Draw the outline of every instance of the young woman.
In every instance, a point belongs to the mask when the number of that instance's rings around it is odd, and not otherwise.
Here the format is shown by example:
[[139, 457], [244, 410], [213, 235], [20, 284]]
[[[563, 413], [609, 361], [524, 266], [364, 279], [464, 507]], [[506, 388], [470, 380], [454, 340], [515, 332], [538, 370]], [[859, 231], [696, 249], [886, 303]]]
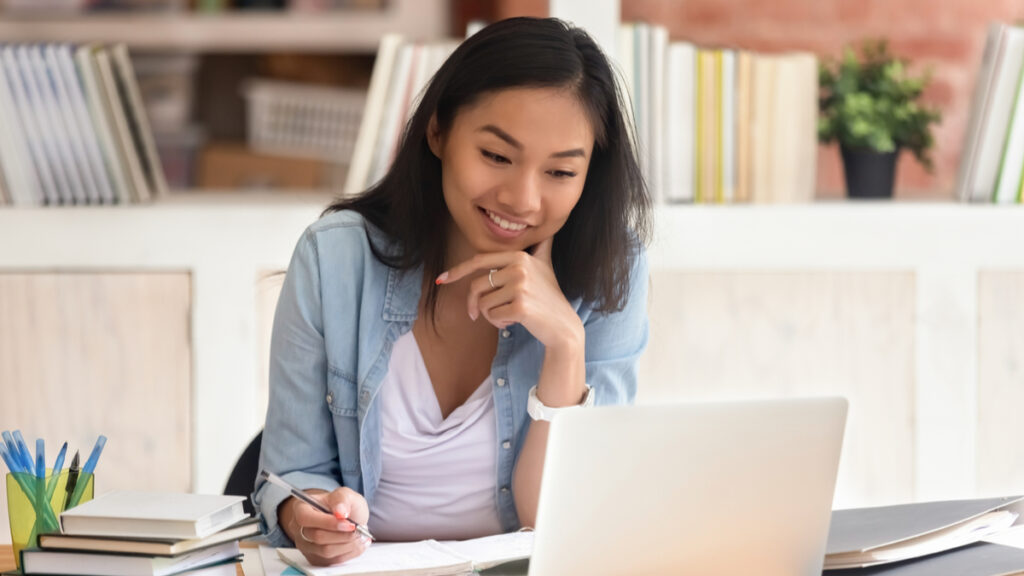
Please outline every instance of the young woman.
[[[517, 18], [493, 24], [465, 41], [436, 73], [409, 123], [392, 168], [378, 184], [358, 197], [338, 201], [300, 238], [276, 310], [272, 341], [269, 406], [259, 465], [318, 498], [342, 517], [365, 524], [378, 540], [463, 539], [511, 531], [534, 523], [550, 417], [560, 410], [633, 401], [636, 389], [635, 363], [647, 342], [647, 268], [643, 248], [648, 235], [650, 201], [638, 168], [622, 103], [608, 61], [588, 35], [557, 20]], [[258, 482], [253, 496], [272, 544], [296, 545], [313, 564], [336, 564], [360, 555], [370, 543], [349, 522], [321, 512], [274, 485]]]

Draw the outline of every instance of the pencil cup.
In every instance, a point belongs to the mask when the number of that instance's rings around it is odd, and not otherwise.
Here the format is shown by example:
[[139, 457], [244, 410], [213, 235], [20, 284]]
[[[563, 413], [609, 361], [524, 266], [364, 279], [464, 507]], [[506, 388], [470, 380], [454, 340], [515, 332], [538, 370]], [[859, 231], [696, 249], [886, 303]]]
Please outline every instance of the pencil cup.
[[[36, 547], [39, 533], [56, 532], [60, 531], [59, 516], [65, 506], [68, 471], [62, 471], [57, 477], [53, 477], [48, 468], [46, 478], [42, 479], [27, 473], [6, 473], [6, 490], [13, 554], [19, 570], [21, 569], [21, 558], [20, 551], [25, 548]], [[80, 473], [78, 483], [84, 483], [79, 503], [92, 499], [94, 492], [94, 478], [92, 474]]]

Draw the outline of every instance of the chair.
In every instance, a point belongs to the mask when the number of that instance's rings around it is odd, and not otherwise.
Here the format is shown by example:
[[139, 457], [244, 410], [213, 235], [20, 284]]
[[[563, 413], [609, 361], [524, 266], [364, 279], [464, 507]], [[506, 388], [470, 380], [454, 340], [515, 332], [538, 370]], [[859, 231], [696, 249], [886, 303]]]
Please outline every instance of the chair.
[[254, 489], [256, 479], [259, 469], [259, 461], [262, 437], [262, 431], [260, 431], [241, 454], [230, 475], [224, 490], [225, 495], [245, 496], [243, 505], [246, 512], [251, 515], [256, 511], [250, 496]]

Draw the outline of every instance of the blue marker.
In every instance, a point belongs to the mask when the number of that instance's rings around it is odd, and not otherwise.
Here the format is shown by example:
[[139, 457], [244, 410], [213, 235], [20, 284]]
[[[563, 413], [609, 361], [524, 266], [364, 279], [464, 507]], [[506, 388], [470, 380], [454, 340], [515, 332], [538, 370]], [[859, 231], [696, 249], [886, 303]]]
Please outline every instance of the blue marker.
[[104, 435], [100, 435], [83, 469], [83, 473], [92, 474], [96, 466], [98, 460], [106, 443], [107, 439]]
[[0, 456], [9, 469], [11, 473], [20, 473], [23, 471], [16, 459], [11, 455], [5, 444], [4, 447], [0, 449]]
[[38, 438], [36, 442], [36, 476], [39, 478], [45, 478], [46, 474], [45, 459], [45, 448], [44, 439]]
[[32, 456], [27, 444], [22, 435], [20, 430], [14, 430], [14, 437], [17, 444], [23, 465], [26, 470], [30, 472], [34, 469], [34, 464]]
[[56, 488], [57, 482], [61, 473], [63, 464], [65, 457], [68, 444], [65, 442], [60, 450], [54, 465], [51, 478], [47, 486], [47, 490], [46, 494], [47, 502], [51, 500]]

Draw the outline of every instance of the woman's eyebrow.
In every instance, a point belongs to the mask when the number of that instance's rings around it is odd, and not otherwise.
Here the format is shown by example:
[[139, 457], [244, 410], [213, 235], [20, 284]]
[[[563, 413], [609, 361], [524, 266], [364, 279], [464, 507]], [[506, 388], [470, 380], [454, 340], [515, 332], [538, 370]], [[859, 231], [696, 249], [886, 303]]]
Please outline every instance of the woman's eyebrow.
[[[476, 132], [485, 132], [490, 133], [498, 137], [517, 150], [523, 150], [523, 145], [509, 134], [500, 128], [492, 124], [488, 124], [479, 128]], [[551, 154], [551, 158], [566, 158], [575, 157], [586, 158], [586, 152], [581, 148], [576, 148]]]

